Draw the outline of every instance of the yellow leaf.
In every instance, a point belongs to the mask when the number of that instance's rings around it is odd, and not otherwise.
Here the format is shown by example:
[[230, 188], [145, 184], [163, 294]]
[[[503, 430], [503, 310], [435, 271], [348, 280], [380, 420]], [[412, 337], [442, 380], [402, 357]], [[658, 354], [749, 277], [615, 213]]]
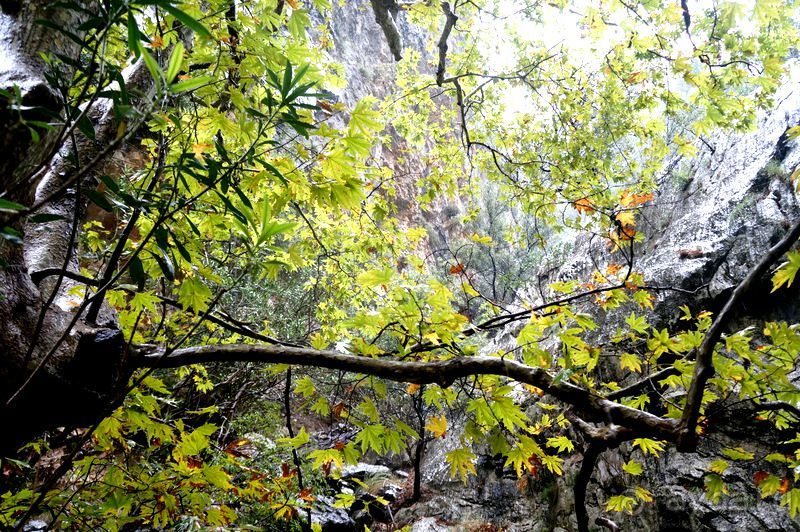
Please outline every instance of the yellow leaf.
[[425, 428], [435, 435], [433, 436], [440, 438], [444, 437], [448, 427], [447, 420], [444, 416], [432, 416], [426, 425]]
[[620, 211], [616, 216], [616, 219], [625, 226], [635, 226], [635, 212], [630, 210]]

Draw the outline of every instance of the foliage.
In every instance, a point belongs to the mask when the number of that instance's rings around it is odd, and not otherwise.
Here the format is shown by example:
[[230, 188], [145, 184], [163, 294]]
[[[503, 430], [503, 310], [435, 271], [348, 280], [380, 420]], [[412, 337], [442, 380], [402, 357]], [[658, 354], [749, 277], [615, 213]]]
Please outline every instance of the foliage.
[[[634, 260], [642, 209], [653, 202], [656, 178], [672, 156], [693, 157], [704, 138], [721, 129], [752, 129], [758, 109], [770, 107], [796, 41], [795, 2], [719, 3], [694, 13], [687, 29], [679, 2], [587, 3], [551, 2], [517, 15], [500, 39], [512, 52], [499, 72], [486, 70], [499, 57], [484, 45], [480, 14], [504, 8], [458, 2], [460, 41], [447, 57], [449, 78], [434, 88], [420, 52], [408, 49], [398, 67], [398, 93], [380, 101], [368, 96], [348, 107], [331, 96], [344, 85], [340, 67], [330, 60], [330, 6], [326, 0], [185, 3], [168, 0], [108, 0], [87, 13], [75, 2], [61, 5], [84, 13], [80, 29], [52, 28], [81, 44], [80, 58], [49, 56], [51, 84], [63, 97], [63, 109], [49, 124], [29, 123], [35, 141], [44, 127], [74, 128], [91, 140], [99, 135], [83, 110], [102, 100], [115, 112], [114, 142], [123, 141], [140, 156], [138, 164], [87, 183], [81, 194], [114, 221], [86, 220], [81, 233], [81, 274], [91, 279], [78, 296], [80, 309], [96, 313], [104, 300], [115, 308], [129, 343], [161, 346], [168, 352], [189, 345], [288, 343], [407, 362], [433, 362], [482, 355], [519, 361], [552, 377], [552, 384], [576, 386], [600, 398], [643, 376], [667, 369], [659, 395], [620, 396], [622, 405], [673, 421], [683, 418], [695, 372], [694, 356], [712, 328], [712, 313], [686, 307], [679, 327], [650, 326], [654, 296]], [[355, 428], [354, 435], [318, 449], [305, 427], [285, 430], [277, 412], [265, 416], [278, 447], [260, 462], [247, 457], [244, 418], [223, 436], [217, 405], [202, 403], [222, 376], [196, 364], [170, 372], [137, 371], [123, 404], [89, 433], [63, 484], [45, 494], [44, 504], [64, 528], [166, 527], [181, 522], [224, 527], [236, 519], [238, 505], [249, 504], [251, 519], [299, 521], [322, 490], [322, 479], [369, 453], [402, 455], [427, 438], [453, 438], [458, 445], [445, 456], [453, 476], [466, 481], [475, 471], [475, 447], [486, 444], [518, 475], [562, 475], [569, 456], [583, 447], [567, 411], [534, 385], [517, 385], [501, 375], [461, 376], [454, 382], [391, 385], [378, 378], [309, 370], [296, 376], [284, 408]], [[791, 378], [800, 348], [799, 326], [779, 322], [724, 335], [711, 352], [715, 373], [701, 395], [699, 434], [703, 436], [721, 403], [771, 404], [759, 416], [785, 435], [798, 421], [791, 409], [772, 408], [775, 402], [797, 407], [800, 393]], [[422, 161], [426, 171], [415, 185], [419, 210], [434, 210], [444, 201], [464, 201], [458, 247], [445, 264], [425, 260], [431, 245], [426, 230], [403, 220], [394, 201], [405, 183], [377, 160], [378, 147], [392, 143], [388, 122]], [[723, 450], [706, 475], [706, 496], [715, 503], [728, 493], [722, 460], [743, 460], [774, 471], [757, 482], [762, 497], [777, 497], [794, 518], [800, 511], [800, 435], [790, 435], [766, 457], [744, 447]], [[609, 260], [585, 279], [564, 279], [530, 292], [511, 292], [529, 283], [543, 256], [572, 231], [588, 231], [608, 242]], [[638, 456], [622, 466], [632, 484], [604, 503], [607, 512], [631, 512], [654, 497], [636, 482], [649, 456], [660, 456], [671, 443], [641, 435], [629, 439]], [[552, 17], [578, 28], [584, 50], [521, 36]], [[24, 485], [2, 495], [0, 526], [10, 526], [32, 503], [34, 492]], [[438, 32], [442, 6], [415, 2], [407, 14], [414, 23]], [[504, 295], [488, 292], [497, 286], [472, 276], [495, 255], [502, 257]], [[774, 291], [791, 286], [800, 264], [793, 251], [772, 276]], [[598, 309], [626, 324], [600, 341], [590, 312]], [[509, 350], [490, 343], [492, 331], [515, 321], [523, 321]], [[50, 454], [47, 441], [27, 451], [31, 461]], [[285, 378], [286, 365], [265, 370], [274, 381]], [[464, 430], [453, 434], [455, 411], [464, 416]], [[281, 393], [265, 391], [259, 400], [282, 401]], [[24, 206], [3, 202], [0, 209], [18, 213]], [[131, 69], [147, 73], [145, 85], [129, 74]], [[525, 107], [515, 106], [509, 92], [525, 97]], [[474, 249], [475, 263], [461, 257], [466, 248]], [[622, 372], [602, 371], [608, 359]]]

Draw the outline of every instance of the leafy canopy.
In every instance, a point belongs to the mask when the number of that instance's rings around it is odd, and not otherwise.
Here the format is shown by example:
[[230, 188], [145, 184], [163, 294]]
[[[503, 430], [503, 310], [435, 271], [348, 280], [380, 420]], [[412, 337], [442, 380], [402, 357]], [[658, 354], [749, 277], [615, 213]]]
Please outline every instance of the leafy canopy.
[[[396, 91], [352, 101], [342, 66], [336, 63], [332, 11], [347, 9], [324, 0], [174, 2], [170, 0], [109, 0], [84, 13], [79, 29], [51, 28], [81, 42], [81, 57], [50, 56], [51, 81], [65, 95], [61, 127], [73, 126], [90, 139], [98, 133], [80, 110], [102, 98], [112, 103], [121, 136], [138, 157], [115, 175], [102, 175], [82, 193], [98, 208], [114, 214], [114, 227], [90, 219], [81, 234], [81, 273], [104, 284], [81, 287], [78, 300], [103, 290], [130, 342], [167, 347], [282, 341], [410, 362], [440, 361], [480, 354], [514, 359], [601, 396], [665, 368], [661, 400], [646, 393], [620, 397], [623, 405], [680, 420], [694, 372], [693, 356], [714, 320], [708, 311], [685, 308], [680, 329], [652, 328], [647, 315], [655, 299], [634, 259], [641, 209], [653, 201], [657, 177], [674, 157], [692, 158], [717, 130], [752, 130], [758, 109], [771, 107], [797, 38], [795, 1], [759, 0], [750, 5], [725, 1], [694, 6], [688, 27], [680, 1], [551, 2], [512, 12], [506, 3], [455, 2], [458, 21], [443, 65], [433, 51], [444, 20], [438, 3], [411, 3], [403, 16], [430, 33], [429, 50], [406, 49], [397, 67]], [[345, 387], [326, 373], [310, 371], [292, 382], [293, 403], [320, 416], [344, 421], [357, 429], [352, 439], [317, 449], [304, 427], [278, 440], [281, 470], [250, 468], [243, 439], [224, 440], [216, 405], [185, 411], [175, 407], [187, 385], [197, 394], [212, 393], [215, 378], [201, 365], [162, 373], [138, 372], [123, 405], [92, 431], [91, 450], [73, 464], [70, 488], [48, 492], [44, 504], [57, 510], [61, 526], [118, 529], [129, 523], [167, 526], [186, 516], [210, 527], [235, 521], [234, 500], [263, 505], [274, 519], [297, 520], [314, 501], [313, 488], [301, 480], [303, 468], [327, 475], [369, 453], [402, 453], [426, 438], [449, 438], [457, 443], [445, 458], [453, 475], [465, 480], [475, 472], [475, 445], [488, 444], [518, 476], [563, 475], [566, 458], [582, 448], [562, 407], [538, 388], [490, 375], [461, 378], [453, 385], [393, 385], [365, 375]], [[800, 347], [798, 326], [768, 322], [761, 331], [747, 330], [725, 336], [713, 351], [715, 374], [702, 395], [700, 433], [710, 406], [722, 400], [798, 404], [800, 394], [790, 378]], [[488, 275], [463, 257], [527, 249], [543, 265], [562, 232], [590, 231], [608, 241], [609, 260], [586, 278], [553, 283], [539, 299], [522, 295], [509, 302], [491, 293]], [[800, 433], [764, 457], [743, 447], [724, 450], [709, 466], [704, 489], [713, 503], [728, 493], [724, 473], [730, 461], [754, 461], [766, 470], [756, 481], [762, 497], [778, 497], [794, 518], [800, 511]], [[661, 455], [669, 443], [641, 435], [631, 439], [632, 458], [621, 467], [629, 488], [605, 501], [606, 512], [630, 512], [654, 498], [638, 481], [648, 457]], [[450, 201], [462, 204], [458, 223], [471, 228], [458, 251], [438, 258], [421, 219]], [[271, 308], [291, 277], [306, 304], [292, 333]], [[494, 233], [481, 223], [487, 186], [512, 215], [536, 224], [507, 224]], [[0, 525], [12, 524], [36, 495], [26, 487], [2, 495]], [[622, 326], [601, 346], [590, 310], [619, 314]], [[794, 251], [772, 277], [775, 291], [792, 285], [800, 263]], [[513, 349], [499, 349], [489, 340], [493, 330], [520, 320]], [[760, 416], [785, 431], [796, 425], [796, 412], [768, 409]], [[576, 37], [576, 43], [554, 42], [542, 29], [558, 27]], [[260, 375], [266, 380], [282, 375], [286, 366], [273, 366]], [[124, 69], [146, 69], [145, 84]], [[399, 171], [406, 159], [416, 161], [410, 174]], [[438, 65], [445, 70], [437, 85], [431, 72]], [[106, 266], [117, 248], [120, 263]], [[379, 156], [391, 147], [396, 161]], [[30, 452], [46, 452], [41, 441]], [[68, 1], [61, 8], [82, 10]]]

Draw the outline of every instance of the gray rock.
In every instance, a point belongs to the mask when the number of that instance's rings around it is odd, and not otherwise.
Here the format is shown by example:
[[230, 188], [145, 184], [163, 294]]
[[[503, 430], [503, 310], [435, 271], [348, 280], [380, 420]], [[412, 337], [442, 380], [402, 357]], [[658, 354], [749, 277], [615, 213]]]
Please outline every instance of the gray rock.
[[34, 532], [45, 531], [49, 530], [49, 525], [45, 521], [39, 520], [31, 520], [25, 524], [23, 528], [23, 532]]
[[438, 523], [436, 519], [432, 517], [428, 517], [419, 520], [413, 524], [411, 528], [412, 532], [446, 532], [451, 529], [444, 525]]
[[311, 519], [312, 523], [318, 523], [321, 525], [323, 532], [347, 532], [353, 530], [356, 524], [345, 509], [334, 507], [335, 500], [331, 497], [320, 495], [315, 500], [311, 513]]
[[368, 464], [359, 462], [359, 463], [353, 466], [346, 466], [341, 469], [340, 474], [342, 479], [346, 479], [355, 477], [362, 481], [371, 478], [383, 478], [391, 475], [391, 471], [387, 466]]

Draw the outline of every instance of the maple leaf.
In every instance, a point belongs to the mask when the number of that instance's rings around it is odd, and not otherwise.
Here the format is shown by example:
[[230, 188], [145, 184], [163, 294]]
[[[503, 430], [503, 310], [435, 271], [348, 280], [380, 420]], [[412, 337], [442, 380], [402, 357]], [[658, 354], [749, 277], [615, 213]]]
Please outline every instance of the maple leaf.
[[646, 74], [644, 72], [638, 71], [637, 72], [633, 72], [626, 80], [627, 85], [628, 84], [635, 84], [640, 82], [646, 78]]
[[164, 44], [162, 37], [158, 35], [154, 35], [150, 40], [150, 45], [149, 43], [150, 48], [155, 49], [159, 49], [163, 48]]
[[654, 195], [651, 193], [639, 194], [633, 193], [627, 190], [622, 193], [620, 200], [620, 205], [627, 207], [636, 207], [654, 199]]
[[616, 214], [616, 219], [624, 226], [631, 226], [631, 227], [635, 225], [635, 212], [631, 210], [623, 210]]
[[594, 204], [587, 198], [583, 198], [576, 200], [573, 204], [575, 208], [579, 213], [584, 214], [590, 214], [596, 211]]
[[443, 416], [432, 416], [426, 425], [425, 428], [435, 435], [435, 437], [442, 438], [445, 434], [447, 430], [447, 419]]
[[462, 263], [458, 263], [449, 269], [449, 273], [455, 275], [460, 273], [464, 271], [464, 266]]

